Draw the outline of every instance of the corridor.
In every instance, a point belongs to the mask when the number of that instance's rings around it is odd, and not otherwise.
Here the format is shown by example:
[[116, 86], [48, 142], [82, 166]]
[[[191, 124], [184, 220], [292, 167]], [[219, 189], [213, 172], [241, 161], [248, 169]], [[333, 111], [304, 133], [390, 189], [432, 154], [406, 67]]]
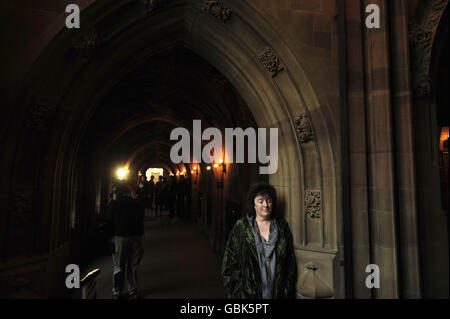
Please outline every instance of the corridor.
[[[148, 299], [161, 298], [205, 298], [209, 299], [226, 298], [226, 291], [222, 283], [220, 272], [220, 258], [218, 254], [214, 254], [209, 246], [207, 238], [199, 229], [198, 225], [193, 222], [183, 222], [175, 217], [170, 218], [165, 210], [161, 218], [154, 217], [154, 211], [147, 210], [147, 215], [145, 219], [144, 255], [139, 268], [139, 281], [142, 298]], [[111, 299], [112, 279], [112, 260], [110, 256], [104, 256], [93, 261], [88, 270], [97, 268], [101, 270], [98, 283], [97, 298], [102, 299]], [[124, 294], [127, 288], [125, 283]]]

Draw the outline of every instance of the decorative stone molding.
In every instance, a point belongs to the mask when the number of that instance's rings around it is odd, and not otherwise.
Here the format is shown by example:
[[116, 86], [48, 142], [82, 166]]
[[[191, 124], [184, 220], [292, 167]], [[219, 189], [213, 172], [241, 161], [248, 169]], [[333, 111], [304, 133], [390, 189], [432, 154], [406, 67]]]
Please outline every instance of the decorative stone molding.
[[46, 105], [40, 105], [38, 104], [33, 107], [26, 122], [26, 127], [42, 132], [46, 130], [47, 128], [48, 120], [50, 116], [53, 108]]
[[306, 271], [299, 277], [299, 293], [301, 297], [311, 298], [318, 299], [329, 298], [333, 297], [333, 291], [317, 273], [318, 267], [313, 262], [309, 262], [305, 265]]
[[213, 0], [204, 0], [204, 10], [216, 18], [221, 20], [225, 22], [230, 19], [231, 14], [231, 10], [225, 6], [224, 5], [221, 1]]
[[28, 222], [31, 218], [32, 214], [32, 210], [33, 190], [31, 189], [21, 189], [16, 191], [12, 195], [10, 213], [11, 221], [11, 225], [15, 226], [24, 224]]
[[92, 29], [87, 34], [83, 36], [80, 40], [74, 47], [74, 49], [78, 55], [85, 57], [88, 57], [95, 51], [100, 47], [101, 43], [102, 42], [98, 33], [96, 30]]
[[303, 114], [296, 116], [294, 119], [297, 137], [298, 139], [301, 143], [305, 143], [312, 139], [313, 137], [313, 133], [311, 125], [307, 114]]
[[266, 47], [263, 51], [263, 52], [258, 55], [258, 61], [264, 66], [265, 70], [271, 73], [273, 77], [277, 75], [280, 71], [284, 70], [284, 68], [281, 64], [280, 60], [279, 59], [272, 50], [273, 49]]
[[429, 2], [428, 0], [427, 11], [423, 16], [421, 22], [410, 23], [409, 28], [409, 36], [413, 61], [413, 87], [415, 96], [420, 97], [428, 97], [431, 92], [430, 63], [434, 37], [441, 18], [448, 3], [448, 0], [434, 0]]
[[139, 0], [139, 3], [144, 7], [148, 14], [149, 14], [159, 9], [164, 2], [168, 2], [168, 0]]
[[305, 205], [306, 211], [306, 215], [310, 216], [312, 218], [321, 218], [322, 216], [322, 205], [321, 190], [317, 191], [307, 190], [306, 192]]

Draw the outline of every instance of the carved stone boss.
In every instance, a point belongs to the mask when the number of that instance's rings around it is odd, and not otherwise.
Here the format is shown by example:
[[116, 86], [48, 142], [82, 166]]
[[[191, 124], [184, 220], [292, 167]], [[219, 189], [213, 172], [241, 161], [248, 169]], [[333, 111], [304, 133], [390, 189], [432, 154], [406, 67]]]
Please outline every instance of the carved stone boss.
[[89, 57], [93, 52], [99, 48], [101, 44], [101, 40], [99, 35], [97, 31], [93, 29], [94, 30], [90, 30], [87, 34], [82, 37], [78, 43], [74, 46], [74, 50], [81, 56], [85, 57]]
[[[139, 0], [139, 1], [143, 7], [144, 7], [147, 12], [147, 13], [151, 13], [156, 10], [160, 8], [164, 1], [165, 0]], [[167, 0], [164, 2], [168, 2]]]
[[204, 10], [209, 13], [216, 18], [221, 20], [225, 22], [230, 19], [231, 14], [231, 10], [228, 8], [220, 1], [209, 0], [205, 0], [204, 3]]
[[284, 67], [282, 66], [280, 61], [271, 48], [265, 48], [262, 53], [260, 53], [258, 57], [258, 61], [264, 66], [265, 70], [271, 73], [274, 78], [280, 71], [284, 70]]
[[307, 142], [313, 138], [313, 133], [311, 125], [307, 114], [303, 114], [296, 116], [294, 119], [297, 137], [300, 142], [303, 143]]
[[322, 214], [322, 204], [321, 191], [319, 190], [309, 190], [306, 192], [305, 205], [306, 211], [306, 215], [311, 217], [312, 218], [321, 218]]
[[409, 37], [412, 50], [414, 72], [413, 77], [414, 94], [418, 97], [428, 97], [431, 92], [430, 63], [434, 37], [438, 25], [444, 11], [448, 3], [448, 0], [436, 0], [431, 2], [428, 12], [423, 15], [422, 23], [415, 24], [411, 23], [409, 26]]

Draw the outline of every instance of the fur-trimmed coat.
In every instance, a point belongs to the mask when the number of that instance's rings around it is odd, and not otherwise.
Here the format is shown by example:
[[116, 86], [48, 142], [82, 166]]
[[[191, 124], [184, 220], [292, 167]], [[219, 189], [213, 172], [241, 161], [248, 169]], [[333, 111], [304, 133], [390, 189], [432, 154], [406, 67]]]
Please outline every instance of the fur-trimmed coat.
[[[246, 217], [242, 217], [236, 223], [230, 232], [228, 241], [226, 246], [221, 271], [224, 284], [228, 291], [228, 297], [238, 299], [262, 299], [262, 289], [261, 274], [254, 235], [251, 227]], [[292, 234], [286, 221], [277, 219], [277, 225], [279, 234], [275, 249], [276, 259], [273, 299], [291, 298], [295, 298], [296, 294], [297, 266], [293, 245]]]

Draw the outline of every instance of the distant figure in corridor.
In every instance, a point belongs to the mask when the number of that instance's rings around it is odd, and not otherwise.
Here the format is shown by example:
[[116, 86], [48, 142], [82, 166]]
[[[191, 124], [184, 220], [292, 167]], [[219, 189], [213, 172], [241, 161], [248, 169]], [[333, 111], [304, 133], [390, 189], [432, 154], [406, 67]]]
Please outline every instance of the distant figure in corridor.
[[112, 288], [113, 299], [121, 299], [123, 290], [125, 270], [127, 272], [128, 290], [128, 294], [129, 298], [134, 299], [138, 297], [137, 269], [143, 255], [144, 214], [144, 206], [138, 201], [131, 197], [131, 190], [127, 186], [119, 185], [114, 191], [116, 195], [117, 199], [112, 201], [108, 207], [107, 219], [107, 223], [113, 246], [112, 252], [113, 266], [113, 290]]
[[137, 198], [140, 202], [140, 203], [146, 207], [148, 204], [149, 199], [148, 198], [148, 183], [145, 175], [139, 175], [136, 187], [136, 192]]
[[[155, 186], [154, 195], [155, 193], [155, 215], [156, 217], [160, 216], [161, 218], [162, 214], [162, 211], [161, 213], [163, 202], [163, 192], [162, 194], [163, 188], [163, 178], [161, 175], [157, 178], [159, 179]], [[158, 213], [159, 210], [159, 215]]]
[[176, 180], [174, 175], [173, 174], [170, 178], [168, 189], [168, 200], [169, 216], [172, 217], [175, 215], [176, 193], [176, 189], [177, 185], [176, 184]]
[[148, 183], [148, 187], [147, 188], [149, 199], [149, 203], [150, 209], [153, 209], [154, 193], [154, 189], [155, 185], [154, 180], [154, 175], [151, 175], [150, 180]]
[[276, 191], [273, 186], [263, 183], [259, 183], [252, 186], [248, 194], [249, 213], [237, 221], [230, 233], [226, 246], [221, 270], [224, 284], [228, 291], [228, 298], [249, 299], [264, 299], [295, 298], [296, 290], [297, 269], [292, 236], [288, 223], [276, 215], [277, 202]]

